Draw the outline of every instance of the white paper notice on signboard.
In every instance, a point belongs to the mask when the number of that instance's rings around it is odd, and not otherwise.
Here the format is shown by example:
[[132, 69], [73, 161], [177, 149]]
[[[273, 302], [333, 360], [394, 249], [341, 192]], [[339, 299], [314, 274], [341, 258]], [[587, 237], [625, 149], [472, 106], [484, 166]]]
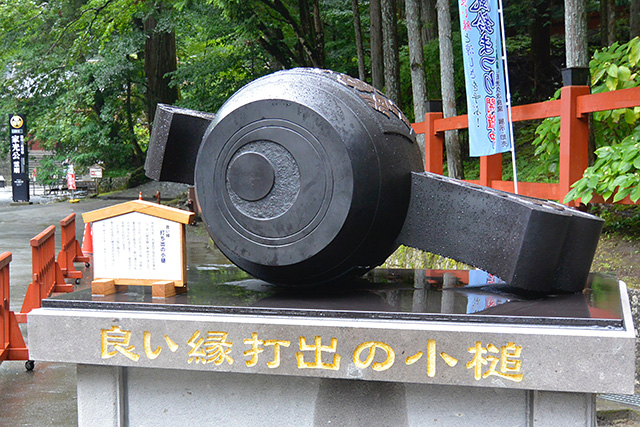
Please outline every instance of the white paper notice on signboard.
[[92, 178], [102, 178], [102, 169], [97, 167], [95, 168], [90, 168], [89, 170], [91, 179]]
[[182, 224], [137, 212], [133, 212], [98, 221], [92, 223], [94, 258], [94, 278], [111, 278], [153, 280], [182, 280], [183, 267], [182, 241], [181, 236]]

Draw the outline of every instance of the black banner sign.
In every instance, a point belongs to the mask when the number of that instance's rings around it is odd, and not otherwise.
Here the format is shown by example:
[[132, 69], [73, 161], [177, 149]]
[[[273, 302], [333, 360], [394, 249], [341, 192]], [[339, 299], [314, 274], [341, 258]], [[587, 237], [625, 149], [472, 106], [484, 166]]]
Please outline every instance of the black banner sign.
[[13, 202], [29, 202], [29, 189], [28, 164], [27, 156], [28, 152], [25, 142], [26, 128], [25, 116], [18, 114], [9, 114], [10, 144], [10, 154], [12, 177]]

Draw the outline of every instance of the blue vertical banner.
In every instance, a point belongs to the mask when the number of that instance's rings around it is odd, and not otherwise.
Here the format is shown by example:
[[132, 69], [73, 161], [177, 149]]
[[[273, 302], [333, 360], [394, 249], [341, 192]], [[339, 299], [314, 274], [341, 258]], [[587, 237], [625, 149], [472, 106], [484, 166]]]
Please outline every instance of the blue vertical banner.
[[506, 89], [504, 67], [502, 59], [502, 46], [500, 26], [500, 19], [498, 15], [498, 0], [458, 0], [462, 39], [464, 69], [465, 73], [469, 128], [469, 140], [470, 156], [475, 157], [491, 155], [512, 150], [506, 103]]

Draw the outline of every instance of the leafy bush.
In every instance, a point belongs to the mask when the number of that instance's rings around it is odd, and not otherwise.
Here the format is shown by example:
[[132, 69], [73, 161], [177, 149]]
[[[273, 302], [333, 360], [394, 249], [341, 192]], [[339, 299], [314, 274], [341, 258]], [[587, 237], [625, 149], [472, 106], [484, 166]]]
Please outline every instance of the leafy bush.
[[[592, 198], [594, 193], [601, 194], [606, 200], [615, 193], [614, 201], [618, 201], [629, 195], [634, 202], [640, 199], [640, 145], [640, 106], [635, 108], [617, 109], [593, 113], [593, 130], [596, 146], [597, 161], [585, 171], [583, 178], [573, 184], [573, 188], [567, 195], [564, 202], [580, 199], [587, 204]], [[616, 42], [608, 48], [595, 52], [590, 64], [592, 94], [640, 86], [640, 37], [621, 45]], [[536, 153], [544, 163], [551, 164], [558, 162], [559, 150], [560, 117], [545, 119], [537, 129], [534, 142]], [[559, 97], [560, 90], [554, 95], [555, 100]]]
[[635, 203], [640, 197], [640, 126], [637, 126], [632, 134], [627, 137], [620, 143], [615, 145], [602, 147], [596, 150], [597, 159], [593, 166], [587, 168], [582, 178], [573, 184], [572, 190], [567, 194], [565, 201], [581, 198], [583, 203], [588, 203], [592, 198], [594, 193], [599, 194], [606, 200], [614, 194], [613, 201], [617, 202], [628, 196]]

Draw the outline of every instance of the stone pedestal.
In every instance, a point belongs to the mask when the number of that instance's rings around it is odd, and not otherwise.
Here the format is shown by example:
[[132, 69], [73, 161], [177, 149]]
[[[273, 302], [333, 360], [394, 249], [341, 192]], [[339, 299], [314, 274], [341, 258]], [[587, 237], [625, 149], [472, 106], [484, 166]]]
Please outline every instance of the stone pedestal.
[[97, 298], [84, 291], [43, 301], [43, 308], [31, 312], [28, 323], [32, 359], [77, 363], [79, 425], [171, 425], [361, 425], [365, 426], [452, 425], [595, 426], [595, 393], [634, 393], [635, 339], [625, 284], [610, 278], [596, 277], [584, 294], [531, 299], [507, 293], [503, 284], [473, 283], [472, 272], [396, 271], [377, 270], [369, 275], [369, 284], [354, 284], [349, 292], [294, 294], [253, 279], [215, 283], [209, 292], [190, 282], [189, 293], [164, 300], [153, 299], [148, 289], [131, 287], [127, 293]]
[[266, 426], [394, 426], [483, 426], [493, 425], [526, 426], [595, 426], [595, 394], [575, 393], [386, 382], [225, 373], [88, 365], [78, 365], [78, 413], [80, 426], [125, 426], [193, 425]]

